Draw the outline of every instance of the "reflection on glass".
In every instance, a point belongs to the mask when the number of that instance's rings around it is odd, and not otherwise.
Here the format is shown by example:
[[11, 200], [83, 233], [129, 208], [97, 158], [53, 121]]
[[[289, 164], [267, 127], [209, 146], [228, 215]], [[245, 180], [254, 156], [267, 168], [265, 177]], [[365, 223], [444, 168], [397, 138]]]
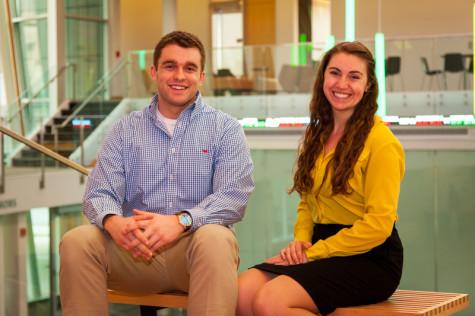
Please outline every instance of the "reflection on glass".
[[105, 9], [104, 10], [105, 5], [104, 1], [100, 0], [65, 0], [65, 9], [67, 15], [73, 15], [77, 16], [88, 17], [103, 18]]
[[74, 92], [76, 99], [85, 98], [96, 86], [98, 80], [104, 75], [104, 56], [105, 34], [105, 23], [100, 22], [72, 19], [67, 18], [66, 21], [66, 58], [67, 62], [75, 65], [74, 81], [75, 87], [72, 86], [73, 81], [68, 82], [67, 95], [71, 98]]
[[12, 17], [20, 17], [36, 15], [42, 14], [46, 13], [47, 9], [47, 0], [12, 0], [11, 3]]

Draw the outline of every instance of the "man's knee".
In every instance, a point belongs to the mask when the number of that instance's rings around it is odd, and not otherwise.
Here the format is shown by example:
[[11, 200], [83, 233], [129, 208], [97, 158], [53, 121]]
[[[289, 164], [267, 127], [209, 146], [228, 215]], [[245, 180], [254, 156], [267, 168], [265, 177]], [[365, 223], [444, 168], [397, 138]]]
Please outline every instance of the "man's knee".
[[192, 241], [191, 254], [192, 256], [201, 253], [210, 257], [213, 253], [222, 258], [228, 254], [229, 256], [237, 261], [238, 253], [238, 244], [234, 233], [228, 228], [221, 225], [213, 224], [209, 224], [201, 227], [193, 233]]
[[60, 253], [61, 257], [72, 261], [77, 259], [85, 253], [93, 251], [98, 250], [104, 242], [105, 235], [95, 226], [93, 225], [83, 225], [72, 229], [64, 234], [60, 243]]
[[200, 245], [216, 249], [216, 247], [221, 247], [221, 246], [233, 249], [237, 248], [237, 241], [234, 233], [228, 228], [221, 225], [213, 224], [208, 224], [201, 227], [194, 232], [193, 242]]

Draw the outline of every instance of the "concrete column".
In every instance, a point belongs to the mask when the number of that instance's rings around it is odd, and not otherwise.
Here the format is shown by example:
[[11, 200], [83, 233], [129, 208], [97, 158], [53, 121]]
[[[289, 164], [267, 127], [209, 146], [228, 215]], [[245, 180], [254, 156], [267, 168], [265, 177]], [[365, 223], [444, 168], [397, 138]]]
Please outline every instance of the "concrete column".
[[5, 273], [4, 269], [5, 263], [4, 240], [3, 227], [3, 217], [0, 216], [0, 316], [5, 316], [5, 282]]
[[276, 44], [298, 43], [298, 0], [276, 0], [275, 5], [275, 15], [276, 17], [275, 22]]
[[[64, 0], [48, 0], [47, 4], [48, 24], [48, 67], [50, 71], [48, 77], [50, 78], [58, 72], [61, 67], [65, 65], [65, 31]], [[63, 74], [51, 83], [49, 89], [49, 96], [50, 104], [49, 109], [51, 115], [55, 113], [59, 105], [65, 98], [65, 75]]]
[[177, 29], [177, 25], [176, 18], [177, 7], [176, 0], [162, 0], [162, 34], [164, 35]]
[[16, 213], [18, 214], [3, 215], [2, 220], [4, 236], [9, 236], [7, 243], [5, 239], [2, 245], [4, 254], [8, 254], [3, 261], [4, 267], [4, 277], [2, 281], [4, 288], [9, 290], [4, 292], [5, 308], [5, 315], [27, 316], [28, 312], [27, 295], [27, 272], [26, 263], [27, 241], [26, 234], [31, 232], [26, 232], [26, 221], [24, 213]]
[[[0, 87], [0, 88], [4, 88], [6, 99], [7, 105], [11, 104], [15, 99], [15, 89], [12, 68], [10, 62], [10, 51], [8, 41], [8, 28], [5, 3], [4, 1], [0, 1], [0, 38], [2, 39], [0, 42], [0, 61], [4, 79], [4, 87]], [[1, 109], [0, 114], [6, 114], [8, 111], [8, 109]]]

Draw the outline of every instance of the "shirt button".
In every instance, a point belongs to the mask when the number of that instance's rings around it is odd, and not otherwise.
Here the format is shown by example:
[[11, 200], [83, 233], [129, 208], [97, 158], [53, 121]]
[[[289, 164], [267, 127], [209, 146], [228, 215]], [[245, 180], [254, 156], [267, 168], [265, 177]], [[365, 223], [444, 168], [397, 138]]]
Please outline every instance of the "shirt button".
[[171, 151], [173, 155], [175, 152], [175, 148], [171, 148]]
[[173, 205], [173, 203], [171, 201], [169, 204], [170, 209]]

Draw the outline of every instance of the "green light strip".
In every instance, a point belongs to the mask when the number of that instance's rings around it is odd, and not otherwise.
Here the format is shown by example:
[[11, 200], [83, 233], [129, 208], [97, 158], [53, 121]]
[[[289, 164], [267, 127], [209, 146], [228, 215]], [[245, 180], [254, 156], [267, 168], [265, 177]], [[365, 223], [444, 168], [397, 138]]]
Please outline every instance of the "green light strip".
[[387, 112], [386, 109], [386, 96], [385, 63], [385, 48], [384, 33], [375, 33], [375, 48], [376, 76], [378, 83], [379, 88], [378, 103], [378, 107], [377, 114], [380, 116], [385, 116]]
[[299, 44], [291, 44], [290, 51], [290, 64], [293, 66], [297, 66], [299, 61], [298, 59], [299, 57]]
[[138, 56], [138, 62], [140, 70], [145, 70], [146, 68], [146, 52], [145, 50], [141, 50], [137, 52]]
[[306, 65], [307, 63], [307, 55], [306, 48], [307, 36], [305, 33], [301, 33], [299, 37], [299, 59], [298, 64], [301, 65]]
[[345, 40], [348, 41], [354, 41], [355, 39], [355, 0], [345, 0]]
[[[416, 116], [403, 117], [395, 116], [386, 116], [382, 117], [383, 121], [388, 125], [411, 126], [475, 126], [475, 115], [452, 115], [448, 116], [438, 115], [418, 115]], [[239, 119], [239, 123], [245, 128], [274, 128], [297, 127], [307, 126], [310, 122], [310, 117], [268, 117], [264, 118], [250, 117]]]
[[325, 51], [327, 51], [334, 47], [336, 42], [335, 36], [333, 35], [329, 35], [327, 38], [325, 46]]

